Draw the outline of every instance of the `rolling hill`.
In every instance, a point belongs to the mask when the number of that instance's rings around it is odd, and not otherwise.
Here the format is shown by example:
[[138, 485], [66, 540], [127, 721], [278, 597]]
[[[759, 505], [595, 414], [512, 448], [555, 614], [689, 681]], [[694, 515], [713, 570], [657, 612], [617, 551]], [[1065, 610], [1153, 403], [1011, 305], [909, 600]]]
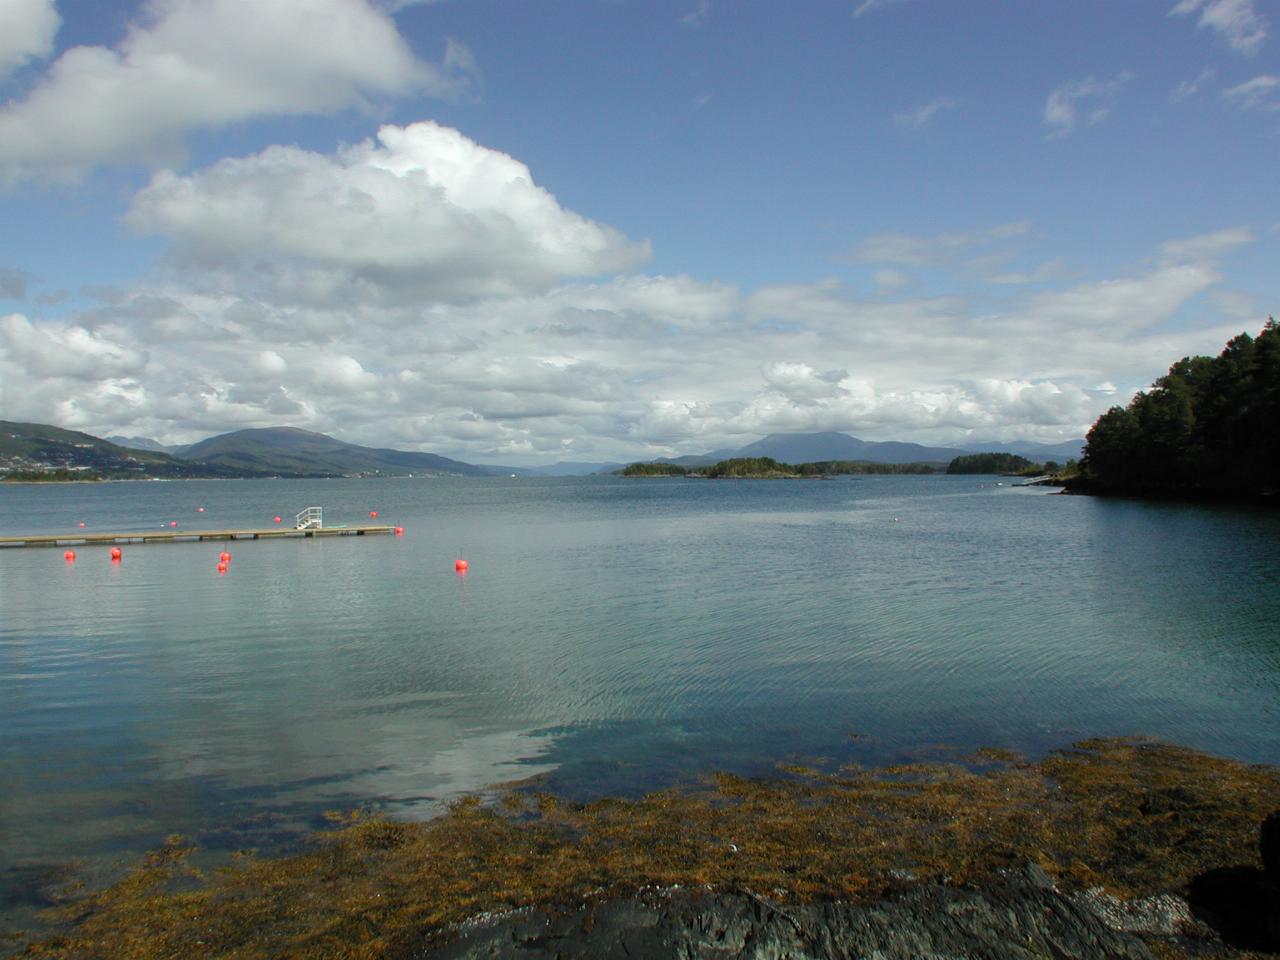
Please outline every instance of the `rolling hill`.
[[109, 479], [232, 477], [245, 475], [244, 471], [174, 457], [165, 453], [121, 446], [92, 435], [44, 424], [0, 421], [0, 472], [25, 476], [60, 471], [73, 476]]
[[506, 468], [479, 466], [427, 453], [365, 447], [341, 441], [327, 435], [290, 427], [278, 427], [240, 430], [212, 437], [184, 448], [183, 459], [197, 460], [227, 468], [277, 474], [336, 475], [443, 475], [490, 476], [512, 471]]

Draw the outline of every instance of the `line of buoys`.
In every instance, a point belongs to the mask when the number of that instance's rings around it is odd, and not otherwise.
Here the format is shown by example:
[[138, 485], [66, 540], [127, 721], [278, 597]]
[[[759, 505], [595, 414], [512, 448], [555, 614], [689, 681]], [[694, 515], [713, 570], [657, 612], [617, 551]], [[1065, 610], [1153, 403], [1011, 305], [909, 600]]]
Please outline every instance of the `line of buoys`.
[[65, 561], [71, 563], [75, 561], [76, 557], [75, 551], [70, 549], [65, 551], [64, 556]]

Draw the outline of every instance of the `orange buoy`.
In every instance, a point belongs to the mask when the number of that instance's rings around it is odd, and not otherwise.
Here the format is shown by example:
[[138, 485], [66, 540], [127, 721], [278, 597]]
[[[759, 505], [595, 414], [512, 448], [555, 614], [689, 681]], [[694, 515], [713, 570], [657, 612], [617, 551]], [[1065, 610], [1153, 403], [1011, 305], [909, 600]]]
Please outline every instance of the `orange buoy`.
[[394, 526], [394, 534], [398, 536], [403, 535], [405, 529], [401, 526]]
[[220, 561], [216, 567], [218, 573], [226, 573], [229, 568], [229, 564], [224, 561]]
[[220, 555], [220, 561], [224, 563], [228, 563], [231, 559], [231, 555], [228, 551], [223, 551]]
[[68, 562], [74, 562], [76, 558], [75, 550], [67, 550], [64, 554], [64, 559]]
[[172, 527], [176, 527], [179, 523], [175, 520], [173, 520], [169, 522], [169, 526]]
[[468, 561], [464, 559], [457, 559], [455, 562], [455, 570], [458, 572], [466, 572], [469, 567]]
[[282, 518], [278, 515], [273, 518], [274, 522], [278, 524], [282, 522]]
[[122, 557], [122, 550], [118, 547], [112, 547], [110, 551], [110, 557], [112, 561], [119, 561]]
[[81, 528], [84, 528], [86, 525], [86, 523], [82, 521], [77, 525]]
[[374, 510], [369, 513], [369, 515], [372, 519], [376, 519], [378, 515], [378, 511]]

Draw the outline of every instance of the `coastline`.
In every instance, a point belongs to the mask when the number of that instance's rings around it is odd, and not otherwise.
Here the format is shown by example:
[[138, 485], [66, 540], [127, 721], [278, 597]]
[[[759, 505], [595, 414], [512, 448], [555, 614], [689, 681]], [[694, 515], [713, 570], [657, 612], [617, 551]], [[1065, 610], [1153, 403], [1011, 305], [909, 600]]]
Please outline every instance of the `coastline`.
[[[537, 782], [518, 785], [491, 806], [470, 797], [431, 822], [407, 823], [355, 814], [334, 816], [338, 829], [315, 840], [308, 852], [274, 859], [244, 855], [233, 869], [205, 875], [191, 866], [192, 847], [175, 837], [111, 886], [68, 900], [59, 908], [65, 931], [28, 945], [27, 956], [59, 957], [179, 955], [179, 945], [200, 942], [205, 956], [538, 956], [535, 947], [558, 950], [584, 935], [580, 956], [661, 928], [668, 938], [694, 937], [706, 922], [777, 937], [816, 936], [866, 926], [867, 917], [890, 917], [945, 946], [936, 925], [949, 909], [992, 918], [971, 932], [998, 945], [1010, 934], [997, 921], [1011, 909], [1052, 919], [1039, 936], [1079, 943], [1059, 956], [1171, 956], [1241, 956], [1250, 936], [1215, 916], [1202, 888], [1226, 868], [1259, 883], [1258, 825], [1280, 806], [1280, 767], [1243, 764], [1152, 740], [1089, 740], [1032, 764], [1002, 751], [980, 751], [958, 763], [918, 763], [880, 768], [779, 766], [777, 776], [766, 780], [712, 774], [697, 788], [658, 791], [639, 799], [571, 803], [539, 791]], [[1159, 915], [1144, 926], [1131, 918]]]
[[1141, 501], [1164, 502], [1177, 502], [1189, 504], [1235, 504], [1280, 507], [1280, 489], [1263, 489], [1251, 491], [1219, 491], [1204, 489], [1168, 488], [1147, 486], [1139, 487], [1122, 487], [1106, 485], [1080, 478], [1070, 478], [1062, 486], [1061, 494]]

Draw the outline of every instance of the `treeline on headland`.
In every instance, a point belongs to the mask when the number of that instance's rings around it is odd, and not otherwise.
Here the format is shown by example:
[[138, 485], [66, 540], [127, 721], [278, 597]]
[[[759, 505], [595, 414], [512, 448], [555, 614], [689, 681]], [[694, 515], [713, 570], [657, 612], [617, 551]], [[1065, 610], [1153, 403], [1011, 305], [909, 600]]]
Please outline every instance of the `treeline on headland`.
[[[665, 461], [632, 463], [617, 473], [626, 477], [684, 477], [713, 479], [722, 478], [812, 478], [841, 475], [917, 475], [947, 472], [981, 472], [972, 470], [953, 471], [937, 463], [921, 462], [900, 464], [865, 461], [831, 460], [790, 465], [768, 457], [732, 458], [708, 466], [686, 467]], [[982, 456], [1008, 457], [1013, 455], [1005, 454], [991, 454]], [[1018, 456], [1028, 466], [1035, 466]]]
[[[947, 474], [1003, 474], [1018, 475], [1027, 473], [1034, 474], [1041, 472], [1041, 468], [1027, 458], [1015, 454], [993, 452], [995, 453], [980, 453], [956, 457], [951, 461], [946, 470]], [[1051, 465], [1045, 464], [1046, 469]]]
[[1197, 356], [1180, 359], [1146, 391], [1139, 392], [1126, 407], [1114, 406], [1089, 430], [1079, 477], [1067, 485], [1070, 491], [1163, 497], [1257, 497], [1274, 495], [1280, 488], [1280, 328], [1272, 317], [1255, 339], [1245, 332], [1231, 339], [1218, 357]]

